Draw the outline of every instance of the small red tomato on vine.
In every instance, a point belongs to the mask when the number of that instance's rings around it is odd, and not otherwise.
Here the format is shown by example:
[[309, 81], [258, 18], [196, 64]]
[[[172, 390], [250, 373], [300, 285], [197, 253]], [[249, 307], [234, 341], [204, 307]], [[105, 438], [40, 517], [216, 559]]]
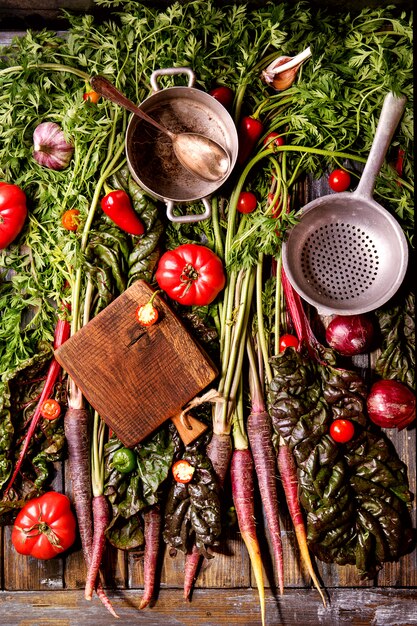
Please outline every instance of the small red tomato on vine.
[[354, 434], [354, 424], [350, 420], [344, 419], [337, 419], [332, 422], [330, 428], [330, 435], [333, 439], [335, 441], [339, 443], [345, 443], [351, 440]]
[[100, 97], [100, 94], [99, 94], [93, 90], [86, 92], [83, 95], [83, 100], [86, 101], [91, 102], [95, 104], [99, 101]]
[[234, 93], [232, 89], [226, 86], [218, 86], [209, 91], [209, 94], [221, 103], [226, 109], [230, 109], [233, 103], [234, 97]]
[[341, 192], [346, 191], [349, 187], [351, 183], [351, 179], [350, 175], [346, 170], [340, 169], [336, 169], [329, 175], [328, 182], [331, 189], [336, 192]]
[[156, 323], [159, 317], [158, 309], [154, 306], [153, 302], [156, 295], [157, 295], [158, 291], [155, 291], [148, 302], [143, 305], [138, 306], [135, 313], [136, 319], [140, 325], [147, 327], [152, 325]]
[[274, 132], [269, 133], [263, 141], [263, 145], [268, 148], [273, 149], [274, 149], [274, 146], [280, 146], [285, 145], [285, 141], [283, 137], [276, 132], [272, 131]]
[[56, 419], [60, 416], [61, 412], [61, 407], [58, 401], [51, 398], [44, 401], [41, 407], [40, 412], [42, 417], [47, 420], [52, 421]]
[[165, 291], [170, 298], [186, 306], [204, 306], [210, 304], [217, 296], [224, 287], [226, 280], [224, 269], [221, 259], [208, 247], [197, 244], [190, 243], [181, 245], [174, 249], [164, 253], [159, 261], [155, 276], [157, 282], [161, 290]]
[[241, 192], [239, 196], [237, 205], [237, 209], [240, 213], [245, 214], [252, 213], [256, 209], [257, 205], [257, 199], [255, 195], [251, 192]]
[[299, 341], [297, 337], [293, 335], [289, 334], [285, 334], [280, 337], [279, 347], [279, 351], [282, 352], [287, 348], [289, 347], [293, 347], [297, 349], [299, 345]]
[[14, 523], [11, 538], [14, 547], [19, 554], [27, 555], [44, 560], [51, 559], [71, 547], [75, 540], [76, 534], [76, 520], [71, 508], [69, 498], [61, 493], [50, 491], [40, 497], [30, 500], [19, 512]]
[[63, 213], [61, 220], [62, 225], [66, 230], [71, 231], [77, 231], [79, 224], [79, 217], [80, 211], [76, 209], [69, 209]]
[[187, 483], [191, 481], [195, 471], [195, 468], [188, 461], [184, 459], [180, 459], [172, 465], [172, 470], [173, 476], [176, 482], [183, 483], [183, 484]]

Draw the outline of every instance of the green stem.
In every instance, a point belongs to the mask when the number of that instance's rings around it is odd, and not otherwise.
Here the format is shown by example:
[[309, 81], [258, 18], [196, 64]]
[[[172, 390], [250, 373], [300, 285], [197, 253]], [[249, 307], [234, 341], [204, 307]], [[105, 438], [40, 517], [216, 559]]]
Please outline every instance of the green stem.
[[280, 332], [281, 312], [281, 295], [282, 289], [281, 280], [282, 262], [282, 258], [281, 254], [277, 257], [276, 272], [275, 299], [275, 308], [274, 331], [274, 354], [279, 355]]
[[7, 67], [0, 70], [0, 75], [2, 75], [21, 71], [31, 69], [47, 69], [60, 72], [65, 72], [73, 74], [88, 81], [90, 77], [87, 73], [75, 68], [66, 65], [53, 63], [41, 63], [37, 64], [30, 64], [25, 68], [20, 65]]
[[266, 337], [262, 301], [262, 287], [263, 265], [263, 255], [262, 252], [259, 256], [256, 271], [256, 305], [258, 328], [258, 339], [264, 365], [265, 373], [269, 384], [273, 377], [271, 367], [269, 363], [269, 352]]
[[236, 405], [233, 412], [233, 427], [232, 432], [234, 448], [237, 450], [244, 450], [248, 449], [249, 445], [248, 439], [245, 427], [243, 404], [243, 386], [242, 381], [240, 378], [239, 390], [238, 388]]

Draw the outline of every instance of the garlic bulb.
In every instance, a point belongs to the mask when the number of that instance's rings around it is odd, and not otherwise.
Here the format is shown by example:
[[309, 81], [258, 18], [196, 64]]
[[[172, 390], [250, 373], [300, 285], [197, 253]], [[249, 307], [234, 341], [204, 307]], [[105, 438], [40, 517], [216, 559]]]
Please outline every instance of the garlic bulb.
[[63, 132], [59, 125], [53, 122], [45, 122], [38, 125], [35, 130], [33, 135], [34, 149], [33, 155], [36, 161], [41, 165], [48, 168], [56, 170], [63, 170], [69, 165], [74, 149], [71, 143], [67, 142]]
[[280, 91], [284, 90], [291, 86], [295, 79], [299, 68], [304, 60], [311, 56], [311, 49], [309, 47], [295, 57], [281, 56], [276, 59], [263, 71], [261, 76], [264, 82], [272, 86], [275, 90]]

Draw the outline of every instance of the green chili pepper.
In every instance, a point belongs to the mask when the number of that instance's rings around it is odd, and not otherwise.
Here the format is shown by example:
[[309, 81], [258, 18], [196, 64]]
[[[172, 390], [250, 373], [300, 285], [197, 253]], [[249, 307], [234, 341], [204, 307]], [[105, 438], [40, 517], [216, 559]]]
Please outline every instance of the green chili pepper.
[[127, 448], [121, 448], [115, 452], [112, 463], [112, 465], [115, 469], [121, 473], [126, 474], [131, 472], [135, 469], [136, 465], [136, 455], [131, 449]]

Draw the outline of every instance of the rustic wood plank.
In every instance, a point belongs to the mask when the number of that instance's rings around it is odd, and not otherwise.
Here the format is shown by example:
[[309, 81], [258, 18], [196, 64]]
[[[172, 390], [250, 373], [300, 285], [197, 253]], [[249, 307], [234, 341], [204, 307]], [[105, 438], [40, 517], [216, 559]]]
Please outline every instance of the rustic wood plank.
[[[385, 588], [380, 590], [356, 589], [331, 589], [329, 605], [325, 609], [314, 590], [290, 590], [278, 599], [267, 590], [266, 596], [266, 622], [268, 626], [283, 624], [287, 626], [376, 626], [411, 626], [417, 624], [417, 594], [415, 590]], [[140, 595], [136, 590], [110, 594], [110, 598], [122, 622], [129, 624], [145, 624], [149, 626], [194, 626], [198, 624], [202, 626], [261, 626], [256, 590], [217, 590], [215, 594], [210, 590], [196, 590], [192, 603], [185, 602], [178, 590], [162, 590], [155, 605], [142, 611], [138, 609]], [[92, 602], [85, 601], [81, 591], [53, 591], [41, 593], [17, 592], [13, 594], [0, 591], [0, 620], [3, 626], [80, 626], [98, 626], [114, 626], [116, 621], [95, 598]]]

